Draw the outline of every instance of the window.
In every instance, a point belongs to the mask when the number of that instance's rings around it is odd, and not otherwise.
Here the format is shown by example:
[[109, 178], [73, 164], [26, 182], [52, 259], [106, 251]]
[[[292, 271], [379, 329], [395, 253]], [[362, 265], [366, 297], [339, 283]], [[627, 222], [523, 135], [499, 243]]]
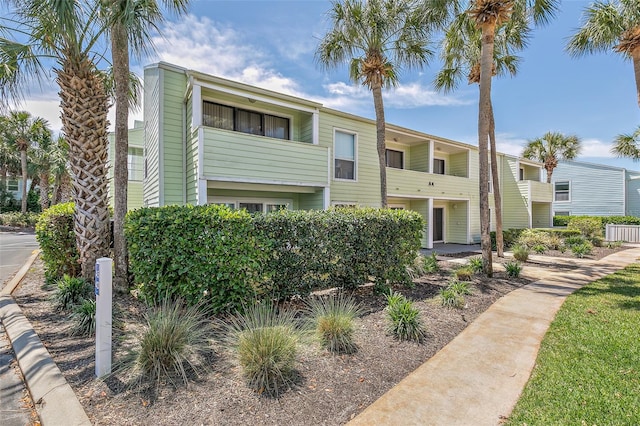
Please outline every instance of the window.
[[444, 159], [440, 159], [434, 158], [433, 161], [433, 173], [435, 174], [439, 174], [444, 175], [445, 173], [445, 161]]
[[525, 180], [525, 177], [524, 168], [519, 168], [519, 180], [521, 181]]
[[489, 163], [489, 167], [488, 186], [488, 193], [492, 193], [493, 191], [493, 178], [492, 174], [491, 163]]
[[566, 201], [570, 201], [570, 182], [566, 181], [561, 182], [556, 182], [554, 185], [554, 201], [561, 202]]
[[206, 101], [203, 104], [203, 125], [216, 128], [281, 139], [290, 140], [290, 134], [289, 129], [290, 123], [289, 119], [272, 115], [249, 110], [237, 108]]
[[133, 181], [142, 181], [144, 172], [143, 152], [142, 148], [129, 147], [128, 150], [127, 162], [128, 164], [128, 180]]
[[355, 158], [356, 136], [357, 135], [335, 130], [334, 151], [334, 175], [335, 179], [356, 180]]
[[19, 191], [20, 185], [19, 186], [19, 181], [15, 179], [11, 179], [7, 180], [7, 191], [14, 192], [15, 192]]
[[570, 216], [570, 211], [554, 211], [554, 216]]
[[214, 205], [224, 205], [231, 209], [244, 209], [250, 213], [267, 213], [280, 210], [285, 210], [290, 209], [293, 204], [291, 199], [252, 198], [246, 197], [234, 197], [230, 198], [226, 197], [209, 197], [208, 203]]
[[250, 203], [240, 202], [239, 204], [239, 208], [241, 209], [245, 209], [249, 213], [263, 212], [263, 203]]
[[386, 152], [386, 166], [399, 169], [403, 169], [404, 163], [404, 152], [395, 150], [387, 149]]

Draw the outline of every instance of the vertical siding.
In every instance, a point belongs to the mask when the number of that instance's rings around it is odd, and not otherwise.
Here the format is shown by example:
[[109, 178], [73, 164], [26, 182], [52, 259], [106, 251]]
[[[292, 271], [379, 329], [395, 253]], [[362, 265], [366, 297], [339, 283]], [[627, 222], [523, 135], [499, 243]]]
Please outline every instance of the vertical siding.
[[160, 193], [161, 189], [160, 180], [160, 128], [161, 124], [160, 109], [160, 70], [156, 67], [152, 68], [148, 68], [144, 70], [144, 111], [145, 133], [144, 147], [146, 168], [147, 172], [143, 184], [143, 202], [145, 206], [156, 207], [160, 205]]
[[640, 216], [640, 173], [633, 172], [626, 170], [626, 187], [627, 185], [626, 194], [626, 215]]
[[163, 76], [162, 81], [163, 101], [162, 122], [162, 142], [164, 175], [163, 176], [164, 204], [182, 204], [184, 199], [184, 181], [185, 177], [183, 171], [184, 166], [183, 153], [183, 134], [184, 130], [183, 117], [184, 95], [186, 88], [186, 74], [180, 72], [162, 69]]
[[558, 166], [554, 171], [552, 177], [552, 182], [570, 181], [570, 202], [556, 202], [554, 197], [553, 206], [553, 211], [570, 211], [571, 215], [598, 215], [602, 216], [617, 215], [624, 215], [624, 181], [625, 177], [623, 169], [593, 164], [577, 162], [560, 162]]
[[460, 153], [453, 154], [449, 156], [449, 169], [447, 173], [454, 176], [467, 177], [468, 167], [468, 152], [464, 152]]
[[410, 151], [410, 159], [409, 167], [406, 167], [411, 170], [423, 172], [428, 172], [429, 168], [429, 144], [421, 144], [417, 145], [411, 146]]
[[[363, 206], [380, 207], [380, 184], [378, 159], [376, 145], [375, 124], [347, 118], [328, 111], [321, 111], [320, 118], [319, 133], [320, 145], [329, 147], [330, 170], [331, 202], [353, 202]], [[352, 182], [332, 179], [334, 175], [333, 144], [334, 128], [357, 133], [357, 161], [356, 166], [357, 180]]]

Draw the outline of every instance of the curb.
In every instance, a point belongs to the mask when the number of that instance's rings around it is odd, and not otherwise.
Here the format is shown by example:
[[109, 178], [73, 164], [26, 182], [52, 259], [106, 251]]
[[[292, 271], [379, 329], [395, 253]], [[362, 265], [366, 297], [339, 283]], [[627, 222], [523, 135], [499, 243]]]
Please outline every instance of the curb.
[[10, 342], [39, 416], [42, 425], [62, 425], [77, 426], [91, 425], [90, 421], [73, 390], [66, 380], [29, 322], [11, 295], [13, 291], [22, 280], [37, 257], [40, 251], [35, 249], [32, 255], [9, 283], [0, 291], [0, 318]]

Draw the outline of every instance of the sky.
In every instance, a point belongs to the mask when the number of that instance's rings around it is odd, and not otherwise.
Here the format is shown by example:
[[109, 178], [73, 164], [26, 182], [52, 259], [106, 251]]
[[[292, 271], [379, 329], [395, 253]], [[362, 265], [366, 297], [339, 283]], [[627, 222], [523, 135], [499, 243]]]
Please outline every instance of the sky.
[[[162, 35], [154, 37], [155, 54], [132, 61], [132, 70], [141, 76], [144, 65], [162, 61], [176, 64], [183, 67], [320, 102], [327, 107], [374, 119], [373, 100], [369, 91], [350, 82], [346, 67], [329, 70], [322, 69], [314, 59], [315, 50], [330, 26], [326, 15], [332, 3], [322, 0], [276, 1], [272, 0], [252, 1], [191, 0], [189, 15], [170, 18], [160, 28]], [[519, 155], [527, 141], [541, 136], [549, 130], [580, 137], [583, 148], [578, 160], [637, 170], [640, 165], [630, 160], [611, 157], [610, 150], [615, 136], [632, 132], [640, 125], [632, 63], [615, 53], [603, 53], [577, 58], [570, 57], [565, 50], [567, 40], [580, 25], [582, 12], [589, 2], [580, 0], [564, 1], [554, 20], [546, 26], [535, 30], [527, 48], [520, 54], [522, 60], [517, 77], [493, 78], [492, 97], [495, 115], [498, 151]], [[435, 91], [431, 83], [439, 68], [437, 56], [421, 69], [402, 69], [399, 86], [383, 93], [387, 122], [477, 146], [478, 86], [464, 83], [454, 92], [442, 94]], [[33, 114], [48, 119], [55, 131], [60, 129], [57, 88], [45, 85], [32, 89], [28, 99], [22, 106]], [[133, 112], [130, 121], [142, 119], [142, 112]]]

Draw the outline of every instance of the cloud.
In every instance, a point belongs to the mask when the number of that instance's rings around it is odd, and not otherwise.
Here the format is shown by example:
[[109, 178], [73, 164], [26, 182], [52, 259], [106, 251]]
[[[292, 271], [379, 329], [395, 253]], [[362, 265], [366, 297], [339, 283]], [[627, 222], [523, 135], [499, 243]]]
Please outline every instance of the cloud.
[[496, 144], [497, 152], [499, 152], [510, 155], [519, 156], [521, 155], [525, 145], [527, 144], [527, 140], [523, 138], [516, 137], [515, 135], [506, 133], [496, 133]]
[[597, 139], [583, 139], [581, 145], [582, 145], [582, 149], [580, 153], [580, 157], [606, 157], [611, 158], [615, 156], [611, 152], [612, 144], [603, 142]]

